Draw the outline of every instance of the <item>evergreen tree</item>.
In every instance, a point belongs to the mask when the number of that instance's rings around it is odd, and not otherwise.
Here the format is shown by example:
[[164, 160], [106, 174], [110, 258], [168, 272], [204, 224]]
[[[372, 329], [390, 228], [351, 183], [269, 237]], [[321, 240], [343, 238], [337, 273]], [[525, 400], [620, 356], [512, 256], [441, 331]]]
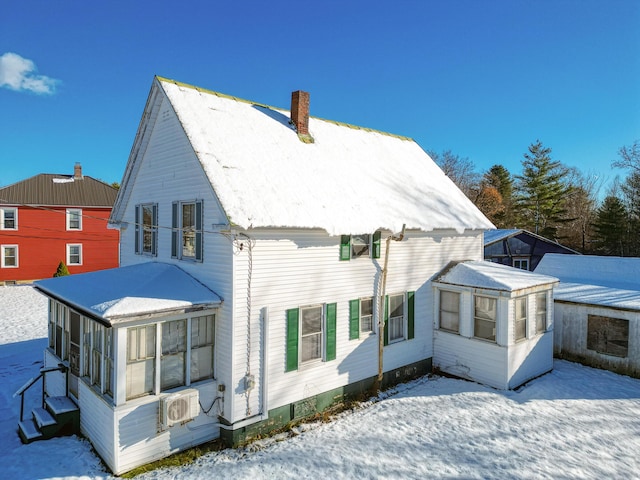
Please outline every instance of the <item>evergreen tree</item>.
[[517, 183], [517, 195], [515, 199], [520, 226], [549, 239], [556, 239], [558, 226], [567, 220], [566, 215], [565, 203], [567, 195], [570, 191], [570, 186], [564, 181], [569, 171], [558, 161], [553, 161], [550, 156], [551, 148], [545, 147], [539, 140], [535, 143], [530, 145], [522, 163], [523, 167], [522, 175], [516, 177]]
[[63, 261], [60, 261], [60, 262], [55, 273], [54, 273], [53, 277], [58, 277], [70, 275], [70, 274], [66, 265]]
[[640, 171], [632, 171], [621, 185], [622, 192], [626, 206], [628, 218], [628, 231], [629, 229], [628, 245], [629, 255], [634, 256], [640, 256]]
[[501, 165], [494, 165], [483, 175], [481, 192], [490, 187], [494, 188], [500, 196], [501, 200], [501, 208], [494, 208], [495, 214], [493, 218], [489, 217], [498, 228], [514, 228], [515, 224], [513, 206], [513, 178], [507, 169]]
[[601, 207], [597, 210], [595, 220], [593, 225], [595, 246], [598, 253], [606, 255], [613, 255], [624, 256], [627, 249], [627, 212], [623, 203], [618, 197], [610, 195], [606, 197]]

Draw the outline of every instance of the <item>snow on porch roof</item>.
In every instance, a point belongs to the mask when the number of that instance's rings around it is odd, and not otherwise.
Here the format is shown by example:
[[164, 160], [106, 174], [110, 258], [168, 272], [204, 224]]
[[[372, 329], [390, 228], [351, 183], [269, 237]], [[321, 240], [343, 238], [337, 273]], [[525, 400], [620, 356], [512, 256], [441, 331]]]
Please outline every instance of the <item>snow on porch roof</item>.
[[468, 261], [448, 265], [434, 281], [441, 283], [505, 291], [513, 291], [558, 282], [557, 278], [545, 275], [537, 274], [507, 266], [485, 261]]
[[309, 132], [315, 142], [303, 143], [290, 123], [290, 112], [246, 101], [158, 77], [156, 81], [170, 102], [207, 176], [231, 223], [246, 229], [265, 227], [322, 228], [331, 235], [367, 233], [381, 228], [399, 232], [406, 223], [406, 228], [427, 231], [435, 229], [493, 229], [492, 224], [441, 170], [416, 142], [408, 138], [312, 117], [309, 118]]
[[42, 280], [35, 282], [35, 286], [46, 295], [57, 299], [85, 313], [110, 323], [117, 319], [142, 315], [151, 315], [189, 308], [215, 307], [222, 303], [222, 298], [191, 276], [176, 266], [157, 262], [149, 262], [130, 266]]

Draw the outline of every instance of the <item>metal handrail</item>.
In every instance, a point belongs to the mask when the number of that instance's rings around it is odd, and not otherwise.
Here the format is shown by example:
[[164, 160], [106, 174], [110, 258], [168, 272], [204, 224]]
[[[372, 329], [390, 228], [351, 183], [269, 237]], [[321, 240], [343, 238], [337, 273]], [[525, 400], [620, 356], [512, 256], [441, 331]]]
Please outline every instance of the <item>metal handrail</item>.
[[35, 377], [30, 380], [17, 391], [14, 393], [13, 397], [19, 396], [21, 397], [20, 414], [20, 421], [23, 421], [24, 417], [24, 395], [28, 389], [30, 389], [38, 380], [43, 379], [42, 388], [42, 406], [44, 409], [45, 401], [44, 382], [44, 378], [46, 374], [54, 371], [60, 371], [66, 374], [67, 380], [67, 395], [68, 393], [68, 371], [69, 367], [62, 363], [61, 363], [56, 367], [46, 367], [41, 369], [38, 376]]

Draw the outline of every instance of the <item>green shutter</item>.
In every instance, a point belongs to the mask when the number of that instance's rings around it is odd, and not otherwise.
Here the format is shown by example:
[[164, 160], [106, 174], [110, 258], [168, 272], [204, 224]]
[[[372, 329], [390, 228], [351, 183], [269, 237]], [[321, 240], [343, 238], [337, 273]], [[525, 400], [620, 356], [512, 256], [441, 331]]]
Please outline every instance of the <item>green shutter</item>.
[[359, 327], [360, 315], [360, 299], [349, 300], [349, 339], [352, 340], [359, 338], [360, 325]]
[[326, 304], [326, 361], [335, 360], [336, 356], [336, 303]]
[[140, 206], [136, 204], [135, 209], [135, 253], [138, 254], [140, 253]]
[[286, 372], [290, 371], [297, 370], [298, 366], [298, 331], [299, 325], [298, 321], [299, 315], [299, 310], [297, 309], [291, 309], [286, 311], [287, 319], [286, 346]]
[[196, 230], [195, 235], [195, 257], [197, 261], [203, 261], [203, 204], [202, 200], [195, 202], [195, 210], [196, 214], [195, 225]]
[[340, 252], [340, 260], [342, 261], [346, 260], [350, 260], [351, 252], [351, 248], [350, 241], [351, 239], [350, 235], [341, 235]]
[[389, 330], [388, 326], [389, 312], [389, 297], [385, 295], [384, 317], [384, 344], [385, 346], [389, 344]]
[[381, 231], [376, 231], [373, 235], [372, 254], [373, 258], [378, 259], [380, 258], [381, 254]]
[[178, 202], [172, 202], [172, 221], [171, 244], [171, 255], [173, 259], [178, 257], [178, 207], [179, 206]]
[[413, 339], [415, 335], [414, 315], [415, 305], [415, 292], [409, 291], [407, 294], [407, 304], [408, 302], [407, 311], [408, 318], [407, 320], [408, 330], [408, 334], [407, 339]]

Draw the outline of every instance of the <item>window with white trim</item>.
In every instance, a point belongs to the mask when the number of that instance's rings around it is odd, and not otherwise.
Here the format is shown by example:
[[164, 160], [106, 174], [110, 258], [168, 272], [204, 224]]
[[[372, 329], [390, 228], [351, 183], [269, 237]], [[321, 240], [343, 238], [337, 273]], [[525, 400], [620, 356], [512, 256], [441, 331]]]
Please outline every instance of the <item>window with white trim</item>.
[[191, 354], [190, 369], [191, 383], [196, 382], [201, 380], [213, 378], [214, 344], [214, 315], [196, 317], [191, 319]]
[[515, 313], [514, 317], [515, 323], [515, 340], [518, 341], [526, 338], [527, 334], [527, 297], [520, 297], [515, 299]]
[[18, 253], [18, 245], [3, 245], [0, 247], [2, 256], [1, 261], [1, 268], [19, 268]]
[[18, 230], [18, 208], [0, 208], [0, 230]]
[[496, 298], [474, 295], [474, 337], [481, 339], [496, 342], [497, 300]]
[[172, 257], [181, 259], [202, 261], [203, 257], [203, 202], [199, 199], [198, 201], [178, 202], [173, 202], [172, 207], [172, 229], [171, 252]]
[[513, 261], [513, 267], [519, 269], [525, 270], [529, 271], [529, 259], [527, 258], [514, 258]]
[[[131, 327], [127, 329], [127, 351], [126, 396], [127, 400], [149, 394], [157, 394], [163, 391], [182, 386], [186, 386], [198, 381], [214, 378], [214, 358], [215, 314], [195, 316], [144, 326]], [[160, 385], [156, 385], [155, 378], [159, 368]], [[159, 335], [158, 344], [160, 350], [156, 352], [156, 335]]]
[[381, 235], [381, 231], [377, 231], [372, 235], [368, 234], [350, 235], [342, 235], [340, 241], [340, 260], [343, 261], [363, 257], [370, 257], [375, 259], [380, 258]]
[[185, 363], [187, 346], [186, 323], [186, 319], [172, 321], [160, 323], [161, 333], [161, 359], [160, 363], [161, 381], [161, 390], [165, 390], [185, 385], [186, 381], [185, 376]]
[[82, 244], [67, 244], [67, 265], [82, 265]]
[[539, 334], [546, 332], [547, 318], [547, 292], [543, 292], [536, 294], [536, 333]]
[[287, 323], [286, 342], [286, 371], [296, 370], [302, 366], [322, 361], [330, 361], [336, 359], [336, 303], [329, 304], [308, 306], [286, 310]]
[[66, 211], [66, 230], [82, 230], [82, 209], [67, 208]]
[[388, 337], [389, 343], [400, 341], [405, 339], [405, 311], [404, 294], [397, 295], [388, 295]]
[[366, 335], [374, 333], [373, 312], [374, 301], [373, 297], [364, 297], [364, 298], [349, 300], [349, 340], [359, 339], [361, 334]]
[[126, 379], [126, 398], [130, 399], [145, 395], [154, 392], [155, 377], [156, 325], [151, 325], [136, 327], [131, 327], [127, 329], [127, 356]]
[[135, 253], [156, 256], [157, 252], [158, 228], [158, 207], [157, 203], [137, 204], [135, 210]]
[[444, 290], [440, 290], [439, 301], [440, 299], [439, 308], [439, 325], [440, 329], [449, 331], [450, 332], [459, 333], [460, 319], [460, 293]]

